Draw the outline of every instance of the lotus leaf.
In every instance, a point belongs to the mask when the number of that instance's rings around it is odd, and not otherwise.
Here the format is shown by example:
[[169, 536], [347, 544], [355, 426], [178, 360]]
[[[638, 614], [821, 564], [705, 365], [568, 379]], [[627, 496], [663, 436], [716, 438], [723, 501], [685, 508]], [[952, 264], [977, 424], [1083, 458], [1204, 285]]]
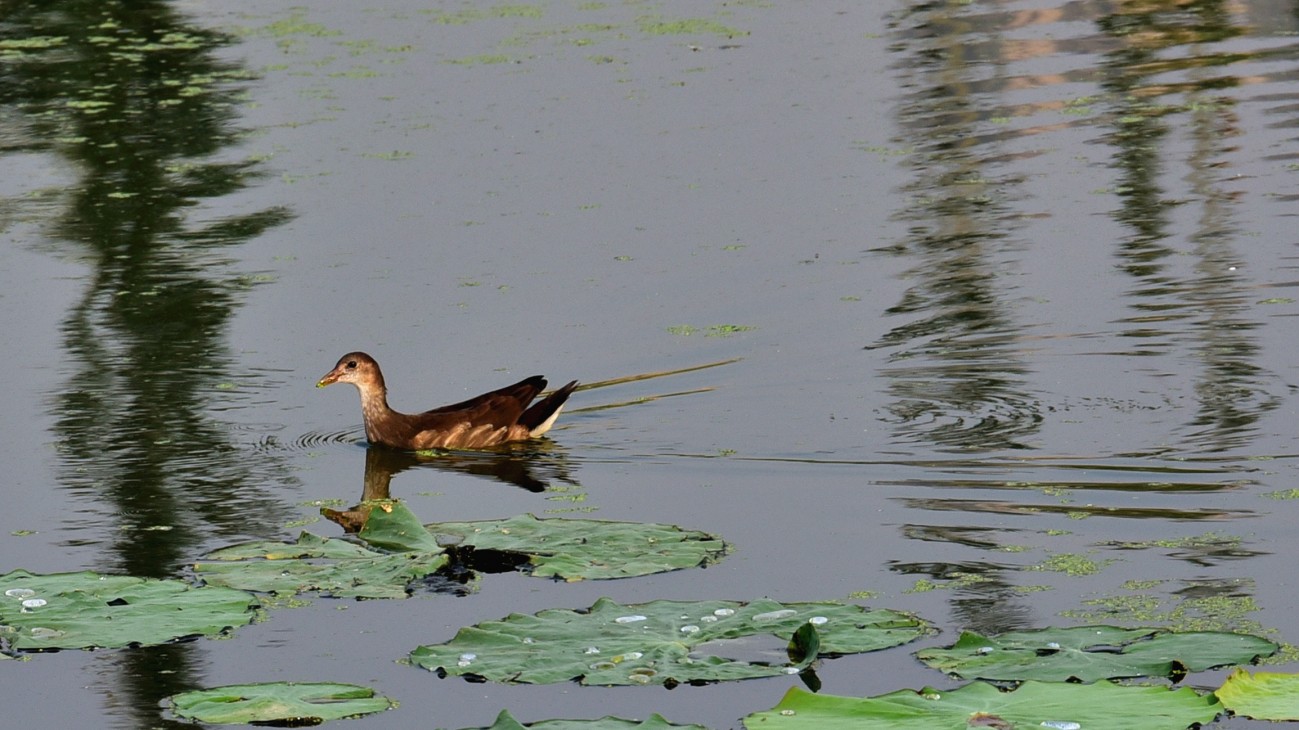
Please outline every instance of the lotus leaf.
[[257, 598], [243, 591], [213, 587], [195, 587], [180, 581], [101, 575], [89, 571], [40, 575], [17, 570], [0, 577], [0, 637], [14, 650], [39, 650], [124, 647], [130, 645], [160, 644], [191, 636], [211, 636], [251, 622]]
[[556, 577], [569, 580], [624, 578], [708, 565], [721, 559], [727, 551], [726, 543], [712, 536], [671, 525], [577, 519], [542, 519], [526, 514], [501, 521], [435, 523], [427, 526], [430, 532], [452, 534], [463, 538], [464, 543], [475, 548], [522, 553], [530, 557], [531, 574], [537, 577]]
[[[904, 644], [930, 631], [926, 623], [909, 614], [830, 603], [780, 603], [766, 599], [746, 603], [730, 601], [679, 602], [666, 600], [625, 606], [603, 597], [587, 610], [550, 609], [534, 615], [512, 614], [504, 619], [461, 629], [450, 642], [415, 648], [410, 657], [416, 665], [449, 674], [502, 682], [549, 683], [576, 680], [588, 685], [672, 684], [763, 677], [797, 672], [817, 657], [810, 655], [792, 663], [782, 642], [774, 655], [754, 660], [738, 659], [763, 637], [775, 636], [786, 642], [804, 625], [814, 625], [822, 653], [837, 654], [865, 652]], [[816, 643], [804, 637], [801, 646], [812, 647]]]
[[375, 695], [373, 689], [349, 684], [273, 682], [257, 684], [232, 685], [178, 694], [168, 698], [171, 710], [178, 717], [208, 724], [272, 724], [298, 726], [315, 725], [327, 721], [375, 713], [390, 709], [395, 704], [387, 698]]
[[255, 591], [285, 594], [319, 591], [338, 597], [373, 598], [406, 598], [409, 582], [435, 572], [450, 561], [441, 551], [383, 553], [340, 539], [322, 538], [303, 531], [296, 543], [258, 541], [236, 545], [209, 553], [207, 561], [194, 564], [194, 571], [209, 584]]
[[1223, 632], [1172, 632], [1159, 629], [1126, 629], [1110, 626], [1084, 626], [1008, 632], [989, 638], [967, 630], [949, 649], [927, 649], [917, 652], [917, 657], [931, 667], [968, 679], [1066, 681], [1094, 682], [1101, 679], [1146, 676], [1166, 677], [1230, 664], [1247, 663], [1260, 656], [1270, 655], [1279, 648], [1276, 644], [1256, 636]]
[[673, 725], [657, 714], [653, 714], [645, 721], [628, 720], [612, 717], [588, 720], [547, 720], [525, 725], [516, 720], [509, 712], [502, 710], [493, 725], [485, 730], [641, 730], [668, 730], [672, 728], [683, 728], [687, 730], [708, 730], [704, 726], [694, 725]]
[[1299, 720], [1299, 675], [1294, 674], [1267, 672], [1250, 673], [1242, 668], [1237, 668], [1215, 693], [1224, 706], [1237, 714], [1260, 720], [1284, 721], [1289, 720]]
[[881, 730], [968, 730], [972, 728], [1018, 728], [1134, 730], [1183, 730], [1194, 723], [1210, 723], [1223, 708], [1212, 695], [1201, 696], [1189, 688], [1173, 690], [1162, 687], [1119, 686], [1105, 681], [1089, 685], [1028, 681], [1008, 693], [981, 681], [953, 690], [904, 690], [869, 698], [860, 698], [813, 694], [792, 687], [775, 708], [745, 717], [742, 723], [749, 730], [856, 730], [865, 727]]

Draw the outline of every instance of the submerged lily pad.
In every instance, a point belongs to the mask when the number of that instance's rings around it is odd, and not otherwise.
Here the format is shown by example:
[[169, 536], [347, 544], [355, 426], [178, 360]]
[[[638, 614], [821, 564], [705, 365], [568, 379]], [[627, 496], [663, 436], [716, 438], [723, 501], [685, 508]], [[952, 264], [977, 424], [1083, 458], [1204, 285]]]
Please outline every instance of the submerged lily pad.
[[1089, 685], [1027, 681], [1009, 693], [983, 682], [975, 682], [955, 690], [904, 690], [869, 698], [860, 698], [812, 694], [797, 688], [790, 689], [776, 708], [744, 717], [743, 724], [749, 730], [856, 730], [865, 726], [880, 730], [967, 730], [971, 728], [1030, 728], [1130, 730], [1183, 730], [1194, 723], [1210, 723], [1223, 708], [1212, 695], [1201, 696], [1189, 688], [1173, 690], [1162, 687], [1120, 686], [1105, 681]]
[[[823, 655], [865, 652], [904, 644], [930, 631], [928, 624], [909, 614], [830, 603], [780, 603], [766, 599], [747, 603], [728, 601], [679, 602], [666, 600], [625, 606], [603, 597], [588, 610], [550, 609], [534, 615], [513, 614], [503, 619], [461, 629], [449, 643], [417, 647], [410, 656], [414, 664], [442, 673], [502, 682], [539, 684], [578, 680], [587, 685], [677, 684], [763, 677], [795, 673], [816, 658], [812, 653], [793, 662], [787, 654], [787, 642], [799, 628], [810, 623], [816, 630]], [[753, 655], [765, 636], [778, 638], [768, 655]]]
[[527, 514], [497, 521], [435, 523], [427, 526], [431, 533], [456, 535], [473, 548], [519, 553], [528, 556], [532, 575], [538, 577], [556, 577], [568, 580], [623, 578], [709, 565], [721, 559], [727, 551], [726, 543], [714, 536], [671, 525], [560, 518], [542, 519]]
[[917, 657], [931, 667], [965, 678], [1012, 681], [1031, 679], [1046, 681], [1075, 680], [1089, 683], [1101, 679], [1146, 676], [1166, 677], [1231, 664], [1247, 663], [1258, 657], [1272, 654], [1279, 648], [1276, 644], [1256, 636], [1223, 632], [1174, 632], [1151, 628], [1127, 629], [1110, 626], [1084, 626], [1008, 632], [989, 638], [967, 630], [949, 649], [927, 649], [917, 652]]
[[680, 728], [686, 730], [709, 730], [705, 727], [698, 725], [674, 725], [657, 714], [652, 714], [644, 721], [629, 720], [608, 716], [603, 718], [587, 720], [570, 720], [564, 719], [548, 720], [525, 724], [518, 722], [508, 711], [503, 710], [490, 728], [477, 730], [668, 730], [674, 728]]
[[39, 650], [123, 647], [133, 645], [160, 644], [192, 636], [210, 636], [250, 623], [258, 600], [247, 592], [215, 587], [195, 587], [180, 581], [101, 575], [89, 571], [40, 575], [17, 570], [0, 577], [0, 637], [14, 650]]
[[396, 705], [388, 698], [376, 695], [372, 689], [351, 684], [273, 682], [256, 684], [232, 685], [177, 694], [167, 698], [171, 711], [178, 717], [208, 724], [270, 724], [300, 726], [319, 724], [326, 721], [365, 715], [387, 710]]
[[441, 551], [382, 553], [342, 539], [323, 538], [304, 531], [295, 543], [258, 541], [231, 546], [210, 553], [205, 560], [192, 566], [195, 572], [209, 584], [262, 592], [285, 594], [318, 591], [337, 597], [372, 598], [406, 598], [408, 583], [437, 571], [450, 561]]
[[1295, 674], [1267, 672], [1250, 673], [1242, 668], [1237, 668], [1215, 693], [1224, 706], [1237, 714], [1257, 720], [1283, 721], [1290, 720], [1299, 720], [1299, 675]]

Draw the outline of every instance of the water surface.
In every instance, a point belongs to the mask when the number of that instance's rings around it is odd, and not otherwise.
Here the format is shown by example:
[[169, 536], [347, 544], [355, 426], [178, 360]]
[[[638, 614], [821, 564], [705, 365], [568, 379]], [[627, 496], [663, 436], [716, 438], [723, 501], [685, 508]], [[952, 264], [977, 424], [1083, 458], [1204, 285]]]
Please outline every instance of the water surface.
[[[120, 652], [63, 652], [0, 665], [16, 720], [66, 726], [161, 727], [158, 699], [185, 689], [264, 680], [357, 681], [401, 701], [399, 710], [357, 721], [358, 727], [482, 727], [506, 707], [522, 720], [652, 713], [722, 729], [776, 703], [795, 678], [678, 689], [478, 686], [394, 664], [417, 644], [448, 640], [459, 627], [517, 612], [590, 605], [596, 598], [851, 600], [914, 611], [944, 629], [923, 645], [949, 644], [964, 627], [986, 632], [1097, 621], [1256, 630], [1284, 642], [1296, 635], [1291, 565], [1296, 381], [1296, 17], [1290, 5], [1268, 2], [1149, 7], [1102, 4], [537, 3], [533, 4], [9, 3], [1, 30], [0, 323], [9, 344], [0, 444], [9, 492], [0, 518], [3, 570], [85, 570], [175, 578], [206, 551], [244, 539], [339, 533], [317, 513], [384, 484], [428, 521], [564, 515], [672, 523], [724, 536], [736, 549], [720, 566], [628, 581], [558, 585], [515, 575], [487, 576], [477, 594], [356, 603], [320, 598], [220, 640]], [[735, 359], [728, 365], [579, 392], [547, 444], [506, 458], [464, 457], [428, 464], [367, 462], [354, 394], [311, 387], [342, 352], [363, 348], [383, 362], [395, 407], [413, 411], [460, 399], [534, 373], [589, 382]], [[921, 667], [906, 648], [824, 662], [825, 692], [859, 695], [953, 683]], [[1221, 671], [1191, 677], [1190, 683], [1215, 688]], [[1155, 608], [1140, 618], [1124, 607], [1139, 599]]]

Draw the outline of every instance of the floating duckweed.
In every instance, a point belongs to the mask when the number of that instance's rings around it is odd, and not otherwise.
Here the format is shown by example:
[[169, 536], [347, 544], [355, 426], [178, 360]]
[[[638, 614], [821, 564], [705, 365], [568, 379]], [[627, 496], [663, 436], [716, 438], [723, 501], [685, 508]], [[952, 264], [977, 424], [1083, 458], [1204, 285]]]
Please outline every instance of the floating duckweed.
[[763, 622], [774, 621], [786, 618], [794, 615], [798, 612], [790, 608], [778, 610], [754, 615], [752, 619], [755, 622]]
[[625, 624], [634, 623], [647, 620], [647, 617], [643, 615], [629, 615], [625, 616], [616, 617], [615, 622], [621, 624]]
[[731, 608], [719, 608], [714, 611], [713, 614], [718, 617], [727, 617], [731, 616], [735, 614], [735, 610]]
[[687, 625], [681, 627], [680, 629], [681, 633], [690, 634], [696, 633], [700, 631], [700, 627], [696, 625]]
[[1040, 724], [1041, 727], [1049, 728], [1053, 730], [1081, 730], [1081, 724], [1076, 722], [1068, 721], [1042, 721]]
[[588, 655], [599, 654], [601, 650], [594, 646], [588, 646], [583, 652]]
[[9, 597], [22, 599], [30, 597], [35, 595], [35, 591], [27, 588], [14, 588], [5, 591], [5, 595]]
[[827, 624], [829, 620], [827, 617], [821, 616], [814, 616], [807, 621], [814, 626], [821, 626]]
[[23, 607], [26, 609], [38, 608], [47, 605], [47, 601], [45, 599], [37, 598], [29, 598], [21, 602]]

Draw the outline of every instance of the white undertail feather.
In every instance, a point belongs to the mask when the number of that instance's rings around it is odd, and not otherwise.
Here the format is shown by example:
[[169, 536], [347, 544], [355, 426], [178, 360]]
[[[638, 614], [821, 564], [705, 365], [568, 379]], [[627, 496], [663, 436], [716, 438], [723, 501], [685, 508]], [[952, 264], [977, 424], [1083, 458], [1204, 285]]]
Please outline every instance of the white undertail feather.
[[563, 404], [543, 422], [529, 432], [529, 436], [533, 438], [539, 437], [549, 431], [558, 417], [563, 408]]

